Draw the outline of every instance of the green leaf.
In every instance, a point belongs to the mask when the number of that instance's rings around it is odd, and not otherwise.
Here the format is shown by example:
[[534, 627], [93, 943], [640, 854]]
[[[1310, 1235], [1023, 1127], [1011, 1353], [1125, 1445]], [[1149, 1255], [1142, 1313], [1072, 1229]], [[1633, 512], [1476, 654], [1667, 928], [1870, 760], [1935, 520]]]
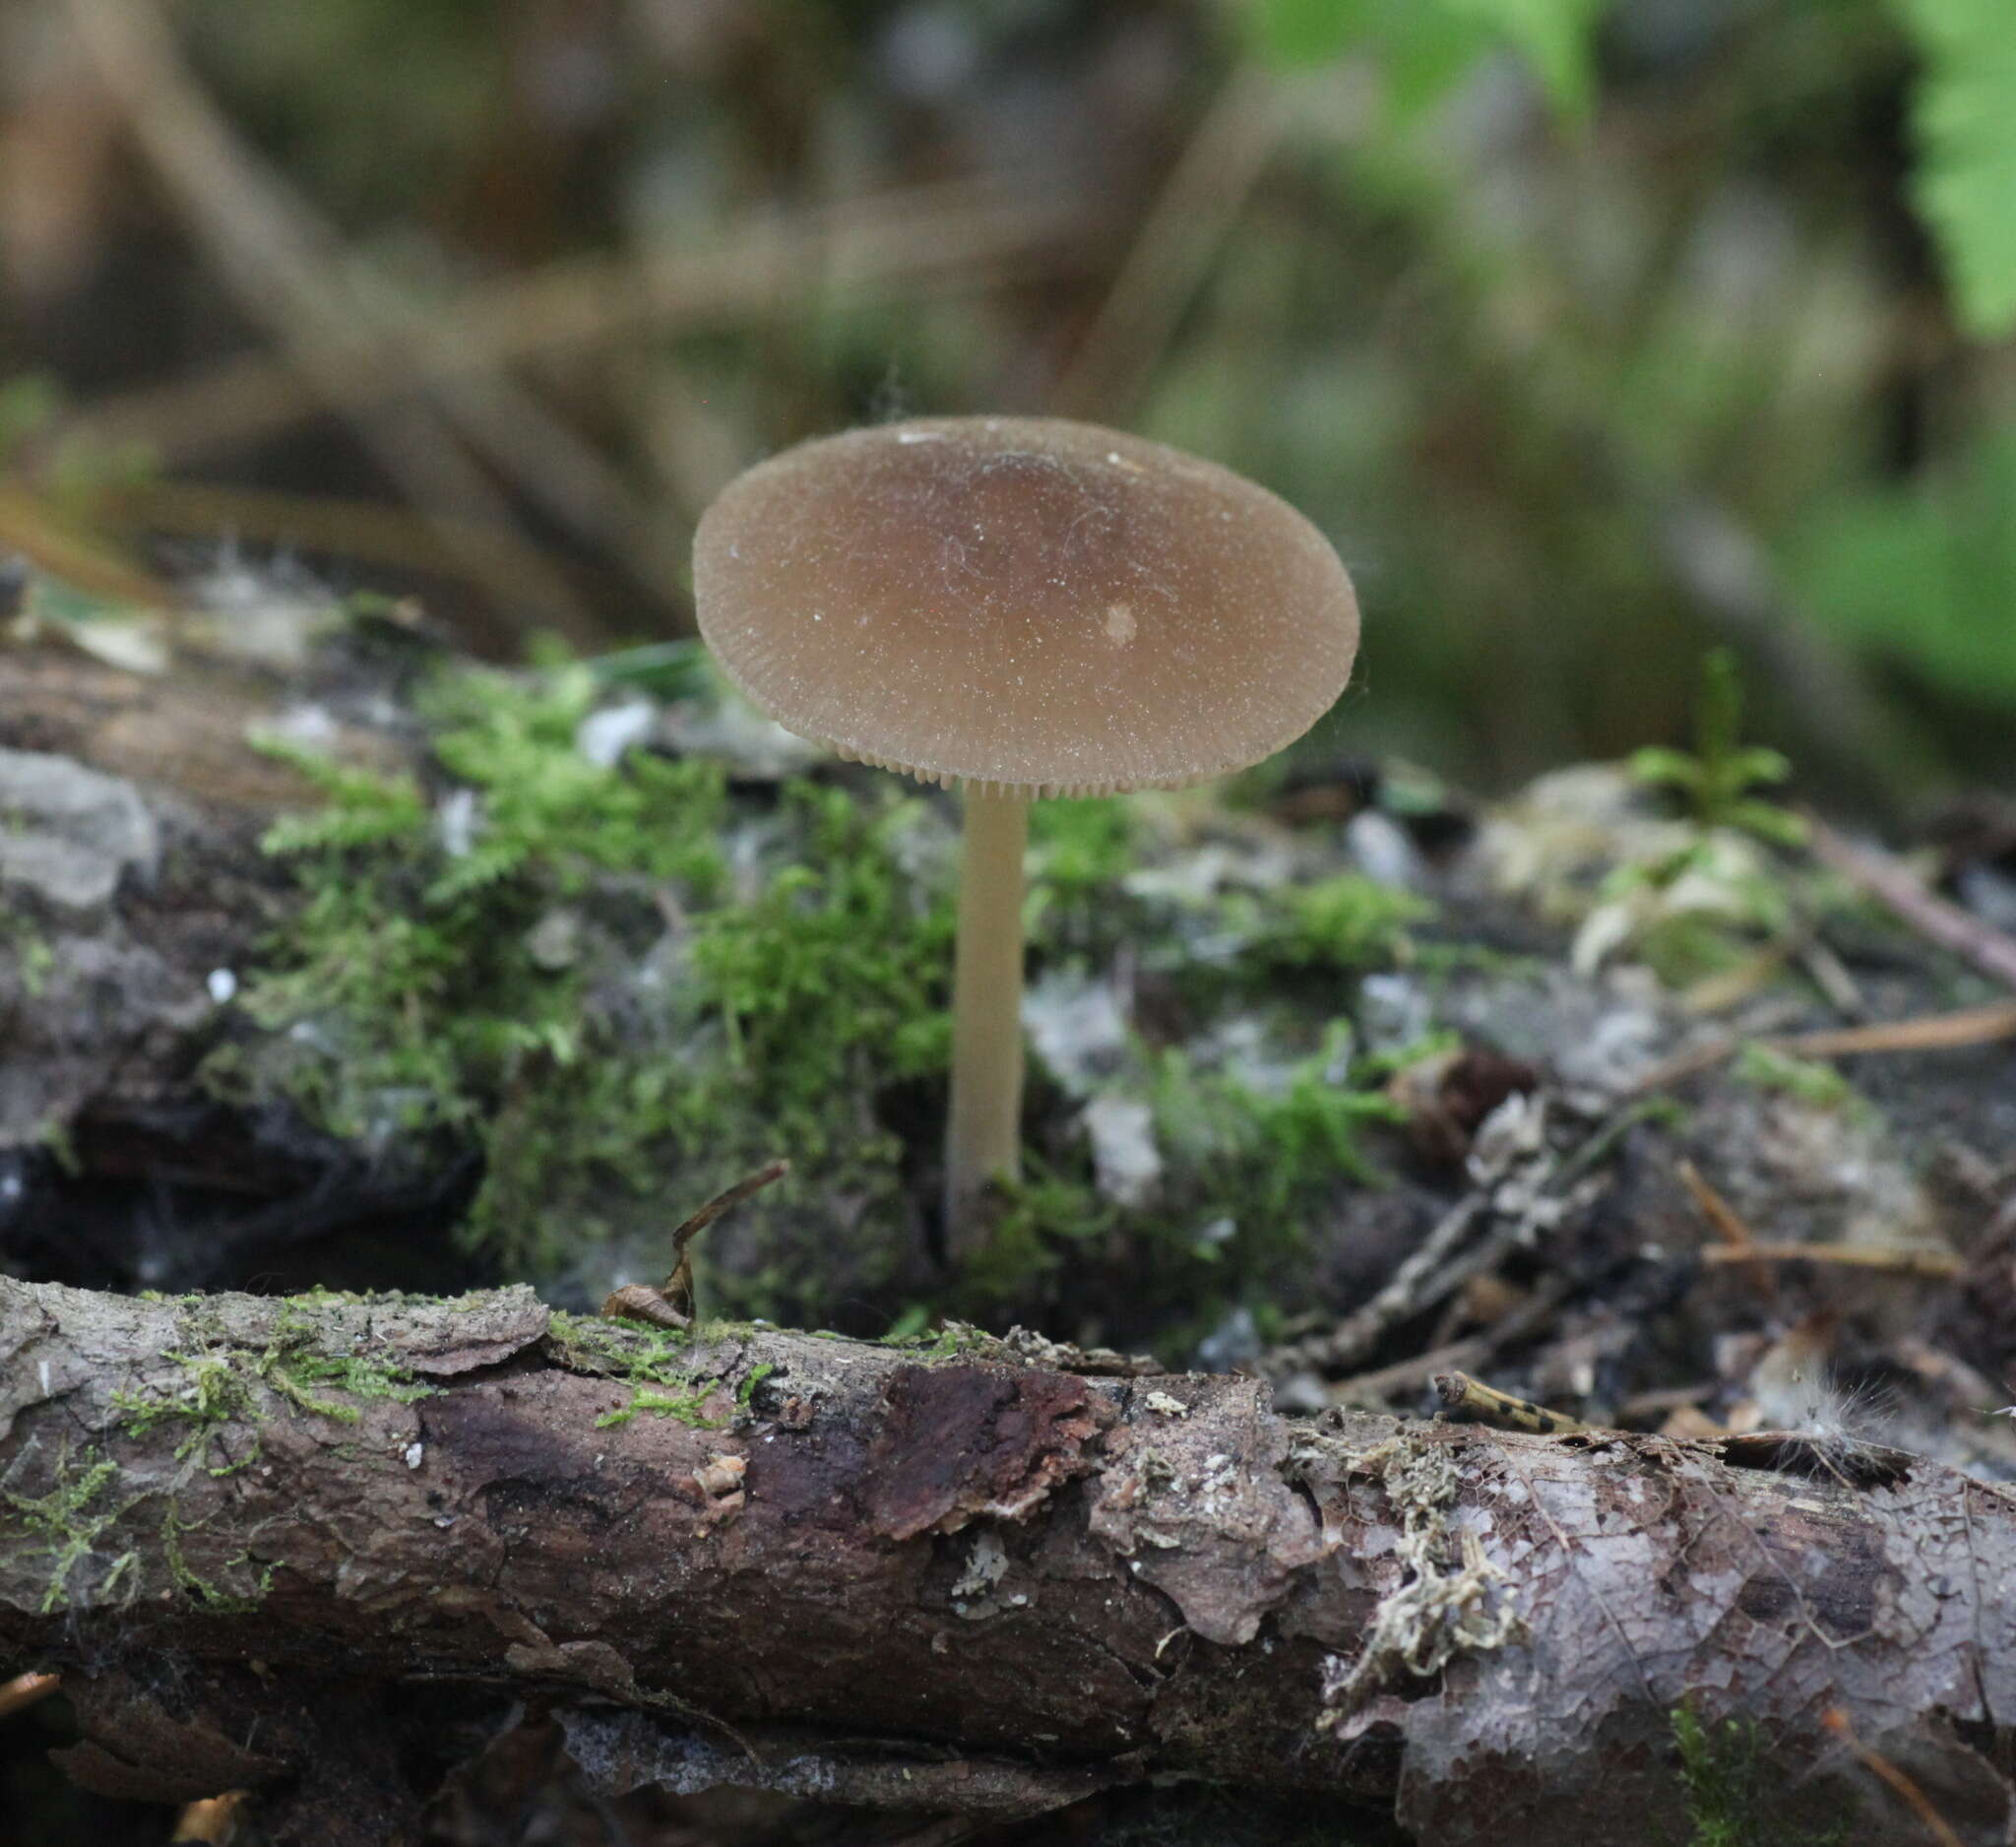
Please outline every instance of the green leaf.
[[1670, 787], [1691, 793], [1699, 789], [1703, 779], [1702, 768], [1697, 759], [1687, 753], [1665, 746], [1645, 746], [1631, 753], [1630, 767], [1634, 780], [1647, 785]]
[[1591, 38], [1606, 0], [1261, 0], [1247, 15], [1256, 49], [1276, 63], [1298, 68], [1325, 63], [1354, 50], [1370, 54], [1384, 72], [1393, 112], [1403, 122], [1420, 113], [1492, 49], [1507, 44], [1530, 61], [1555, 106], [1567, 115], [1586, 115], [1594, 89]]
[[1264, 0], [1248, 13], [1253, 35], [1260, 51], [1280, 64], [1302, 67], [1324, 63], [1341, 55], [1364, 37], [1368, 12], [1367, 0]]
[[2006, 0], [1892, 0], [1893, 8], [1923, 61], [1913, 97], [1913, 125], [1919, 159], [1914, 186], [1919, 210], [1932, 228], [1950, 271], [1959, 317], [1971, 333], [1996, 339], [2016, 330], [2016, 21]]
[[1593, 35], [1606, 0], [1444, 0], [1448, 4], [1486, 23], [1523, 52], [1535, 69], [1555, 107], [1564, 114], [1579, 118], [1588, 114], [1594, 92]]
[[2005, 433], [1978, 445], [1953, 467], [1897, 488], [1855, 488], [1818, 505], [1787, 541], [1787, 574], [1796, 595], [1827, 626], [1913, 669], [1922, 679], [1974, 703], [2016, 705], [2016, 433]]

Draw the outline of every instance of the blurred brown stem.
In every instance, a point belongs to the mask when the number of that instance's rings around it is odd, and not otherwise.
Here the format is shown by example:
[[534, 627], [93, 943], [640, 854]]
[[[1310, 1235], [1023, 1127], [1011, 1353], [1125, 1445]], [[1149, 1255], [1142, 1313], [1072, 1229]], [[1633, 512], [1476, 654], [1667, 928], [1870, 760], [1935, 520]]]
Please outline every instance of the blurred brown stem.
[[504, 608], [533, 605], [581, 633], [590, 625], [585, 607], [563, 574], [542, 559], [511, 573], [499, 572], [488, 549], [465, 545], [461, 529], [470, 524], [510, 529], [508, 504], [425, 403], [353, 402], [344, 372], [325, 361], [332, 339], [367, 328], [374, 362], [398, 377], [409, 372], [383, 335], [381, 308], [351, 283], [332, 235], [275, 175], [260, 165], [190, 74], [163, 19], [152, 0], [66, 0], [70, 16], [142, 149], [230, 287], [252, 315], [274, 331], [302, 374], [328, 407], [350, 421], [381, 468], [426, 514], [455, 516], [438, 530], [444, 545]]
[[1811, 850], [1818, 859], [1878, 900], [1925, 939], [1965, 961], [1994, 981], [2016, 989], [2016, 940], [1932, 891], [1905, 865], [1875, 851], [1858, 847], [1814, 816], [1808, 815]]
[[[620, 256], [563, 262], [446, 301], [413, 333], [407, 354], [414, 375], [430, 383], [653, 333], [662, 337], [735, 324], [771, 301], [780, 279], [814, 249], [825, 254], [827, 287], [921, 289], [990, 285], [1076, 258], [1092, 217], [1082, 202], [1005, 197], [998, 186], [961, 182], [907, 187], [801, 217], [757, 218], [709, 250], [665, 242]], [[95, 444], [142, 442], [173, 461], [270, 437], [315, 413], [320, 393], [291, 367], [255, 352], [90, 408], [64, 424], [65, 436]], [[341, 381], [345, 402], [353, 410], [408, 388], [409, 377], [386, 373], [374, 343], [348, 327], [330, 330], [317, 358], [322, 377]]]
[[1051, 396], [1051, 409], [1059, 415], [1122, 419], [1168, 345], [1170, 336], [1278, 147], [1289, 122], [1288, 101], [1279, 79], [1254, 65], [1238, 65], [1226, 80], [1144, 219], [1099, 311]]

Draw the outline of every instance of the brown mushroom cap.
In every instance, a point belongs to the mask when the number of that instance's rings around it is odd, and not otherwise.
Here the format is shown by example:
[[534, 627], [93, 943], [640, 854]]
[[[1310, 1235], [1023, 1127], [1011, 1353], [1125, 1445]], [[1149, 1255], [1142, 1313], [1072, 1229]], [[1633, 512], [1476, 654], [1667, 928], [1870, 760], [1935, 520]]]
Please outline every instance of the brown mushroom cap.
[[1355, 598], [1340, 559], [1312, 524], [1276, 496], [1223, 468], [1133, 436], [1068, 420], [991, 417], [917, 419], [806, 442], [745, 472], [706, 511], [695, 539], [695, 590], [701, 631], [731, 681], [785, 727], [848, 756], [942, 783], [962, 781], [998, 795], [1087, 795], [1190, 784], [1258, 762], [1299, 735], [1331, 705], [1348, 681], [1359, 631]]

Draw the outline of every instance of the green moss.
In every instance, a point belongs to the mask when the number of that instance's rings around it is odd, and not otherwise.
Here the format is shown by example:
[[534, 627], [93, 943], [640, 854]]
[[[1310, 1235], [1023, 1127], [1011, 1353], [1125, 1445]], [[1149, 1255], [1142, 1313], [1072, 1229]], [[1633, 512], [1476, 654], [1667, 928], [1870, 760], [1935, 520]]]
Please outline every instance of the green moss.
[[1133, 801], [1123, 796], [1076, 799], [1047, 799], [1032, 803], [1030, 815], [1030, 882], [1024, 915], [1030, 936], [1060, 949], [1096, 949], [1109, 945], [1137, 927], [1144, 910], [1122, 892], [1122, 879], [1140, 863], [1140, 835]]
[[[91, 1449], [74, 1463], [66, 1449], [58, 1460], [55, 1486], [45, 1495], [32, 1498], [4, 1490], [0, 1494], [24, 1536], [38, 1543], [38, 1550], [48, 1560], [48, 1581], [38, 1609], [45, 1615], [67, 1607], [74, 1599], [72, 1576], [80, 1564], [99, 1554], [102, 1535], [137, 1504], [140, 1496], [121, 1502], [100, 1501], [106, 1491], [119, 1477], [118, 1465]], [[129, 1551], [111, 1560], [90, 1593], [102, 1602], [137, 1568], [137, 1555]]]
[[1801, 1058], [1755, 1041], [1745, 1043], [1731, 1068], [1735, 1079], [1767, 1091], [1788, 1095], [1820, 1109], [1869, 1108], [1847, 1078], [1833, 1064]]
[[1402, 1117], [1383, 1086], [1390, 1057], [1354, 1057], [1351, 1026], [1333, 1021], [1318, 1051], [1291, 1063], [1264, 1089], [1171, 1047], [1148, 1057], [1143, 1088], [1164, 1169], [1155, 1199], [1139, 1209], [1123, 1209], [1099, 1191], [1086, 1149], [1055, 1163], [1027, 1158], [1023, 1180], [1002, 1190], [991, 1238], [961, 1280], [956, 1300], [976, 1315], [1002, 1299], [1030, 1305], [1040, 1316], [1069, 1309], [1082, 1263], [1116, 1245], [1133, 1252], [1123, 1326], [1160, 1328], [1164, 1350], [1178, 1354], [1238, 1302], [1260, 1310], [1279, 1289], [1297, 1290], [1311, 1224], [1339, 1184], [1378, 1184], [1383, 1178], [1366, 1146], [1367, 1130]]
[[562, 1365], [574, 1371], [643, 1383], [670, 1384], [689, 1375], [692, 1336], [687, 1330], [651, 1328], [642, 1324], [554, 1311], [545, 1338]]
[[[628, 1383], [631, 1393], [628, 1403], [596, 1419], [597, 1428], [620, 1427], [642, 1412], [674, 1419], [697, 1429], [724, 1429], [730, 1419], [710, 1415], [706, 1406], [725, 1389], [723, 1379], [695, 1372], [692, 1336], [684, 1330], [662, 1330], [638, 1324], [555, 1311], [545, 1337], [554, 1355], [568, 1369]], [[760, 1383], [778, 1369], [773, 1364], [755, 1366], [736, 1385], [731, 1396], [739, 1412], [747, 1410]], [[717, 1336], [725, 1331], [722, 1324], [710, 1324], [709, 1333]]]
[[[922, 891], [900, 863], [920, 804], [797, 784], [787, 788], [775, 822], [747, 837], [765, 846], [762, 866], [730, 887], [724, 842], [731, 823], [719, 765], [633, 752], [615, 769], [592, 764], [574, 741], [598, 693], [588, 667], [552, 663], [532, 678], [466, 672], [443, 680], [424, 701], [437, 764], [473, 807], [469, 850], [453, 856], [416, 782], [317, 767], [326, 808], [276, 827], [266, 844], [295, 869], [302, 905], [244, 990], [244, 1008], [270, 1037], [225, 1048], [206, 1067], [212, 1085], [238, 1097], [284, 1093], [332, 1134], [375, 1145], [441, 1135], [476, 1143], [487, 1162], [466, 1234], [513, 1274], [552, 1273], [586, 1238], [640, 1230], [657, 1218], [662, 1176], [676, 1172], [698, 1199], [786, 1150], [801, 1172], [866, 1199], [893, 1226], [900, 1222], [900, 1144], [877, 1124], [866, 1101], [888, 1084], [942, 1072], [948, 1058], [949, 895]], [[826, 1253], [780, 1237], [766, 1268], [732, 1285], [735, 1301], [766, 1309], [803, 1296]], [[787, 1229], [793, 1221], [765, 1199], [744, 1213]], [[593, 920], [571, 909], [594, 890]]]
[[258, 1564], [246, 1551], [227, 1560], [224, 1569], [257, 1572], [250, 1588], [241, 1592], [225, 1589], [201, 1576], [189, 1563], [181, 1546], [181, 1535], [195, 1529], [181, 1520], [171, 1505], [164, 1514], [161, 1530], [162, 1557], [172, 1583], [212, 1613], [220, 1615], [250, 1614], [258, 1609], [269, 1592], [275, 1568], [272, 1564]]
[[927, 1327], [930, 1309], [920, 1303], [906, 1310], [892, 1329], [875, 1344], [900, 1350], [921, 1362], [950, 1359], [984, 1350], [991, 1344], [991, 1337], [982, 1330], [963, 1321], [949, 1320], [935, 1330]]
[[997, 1185], [993, 1219], [985, 1244], [970, 1258], [957, 1283], [953, 1299], [970, 1312], [985, 1312], [989, 1305], [1005, 1301], [1027, 1301], [1034, 1295], [1056, 1295], [1055, 1282], [1068, 1267], [1074, 1250], [1093, 1246], [1112, 1233], [1118, 1223], [1118, 1211], [1099, 1194], [1084, 1164], [1063, 1172], [1036, 1159], [1026, 1157], [1024, 1174], [1017, 1181]]
[[1743, 691], [1735, 657], [1728, 648], [1716, 648], [1704, 658], [1695, 717], [1695, 738], [1692, 752], [1660, 747], [1641, 748], [1631, 759], [1632, 774], [1644, 785], [1673, 792], [1701, 831], [1726, 828], [1748, 833], [1778, 845], [1796, 846], [1807, 840], [1807, 826], [1798, 815], [1756, 795], [1755, 791], [1787, 782], [1793, 770], [1789, 760], [1776, 750], [1741, 743]]
[[351, 1351], [332, 1355], [319, 1350], [320, 1330], [293, 1303], [284, 1303], [269, 1346], [254, 1363], [254, 1370], [276, 1391], [302, 1410], [350, 1425], [361, 1421], [357, 1406], [324, 1395], [331, 1387], [350, 1398], [411, 1403], [431, 1395], [434, 1389], [398, 1364], [378, 1356]]
[[[160, 1424], [171, 1423], [188, 1427], [174, 1453], [182, 1461], [203, 1449], [218, 1431], [253, 1408], [245, 1369], [226, 1351], [169, 1352], [162, 1357], [182, 1367], [186, 1383], [172, 1392], [147, 1394], [122, 1390], [112, 1392], [110, 1403], [121, 1415], [121, 1427], [129, 1436], [144, 1437]], [[234, 1472], [249, 1460], [249, 1456], [212, 1471], [220, 1475]]]
[[[184, 1332], [206, 1343], [163, 1356], [181, 1368], [184, 1381], [177, 1387], [113, 1392], [111, 1401], [126, 1434], [143, 1439], [164, 1423], [188, 1426], [174, 1453], [179, 1461], [201, 1452], [215, 1435], [235, 1421], [258, 1421], [266, 1414], [255, 1386], [262, 1385], [299, 1410], [346, 1424], [359, 1423], [362, 1413], [349, 1399], [412, 1402], [431, 1394], [433, 1388], [392, 1360], [353, 1350], [332, 1355], [319, 1350], [322, 1330], [294, 1301], [282, 1304], [268, 1346], [258, 1351], [228, 1345], [218, 1337], [201, 1302], [193, 1300], [184, 1321]], [[210, 1470], [220, 1476], [233, 1473], [252, 1460], [257, 1451]]]
[[633, 1386], [629, 1403], [594, 1420], [598, 1429], [627, 1425], [640, 1411], [670, 1418], [693, 1429], [710, 1430], [724, 1428], [727, 1420], [707, 1415], [707, 1405], [719, 1390], [719, 1381], [697, 1381], [685, 1392], [668, 1392], [645, 1385]]
[[1689, 1706], [1674, 1709], [1671, 1720], [1690, 1830], [1687, 1847], [1833, 1847], [1849, 1838], [1845, 1822], [1814, 1822], [1787, 1815], [1783, 1781], [1770, 1762], [1766, 1739], [1755, 1724], [1728, 1718], [1718, 1726], [1704, 1723]]
[[[583, 1244], [621, 1238], [632, 1260], [689, 1207], [784, 1153], [794, 1176], [742, 1207], [699, 1251], [709, 1308], [791, 1320], [819, 1318], [843, 1297], [873, 1305], [911, 1254], [916, 1218], [899, 1116], [928, 1130], [949, 1063], [952, 837], [940, 809], [884, 779], [857, 789], [787, 782], [770, 802], [729, 803], [719, 768], [633, 752], [609, 769], [583, 758], [574, 741], [600, 683], [590, 667], [554, 662], [531, 676], [461, 672], [424, 699], [438, 780], [317, 769], [327, 808], [269, 837], [300, 880], [301, 907], [244, 990], [247, 1013], [264, 1028], [212, 1058], [210, 1082], [243, 1096], [286, 1095], [335, 1135], [425, 1161], [436, 1137], [478, 1148], [485, 1168], [464, 1234], [511, 1275], [596, 1274]], [[1168, 1176], [1155, 1210], [1120, 1214], [1097, 1194], [1085, 1149], [1063, 1137], [1006, 1203], [989, 1255], [960, 1287], [966, 1312], [1030, 1311], [1071, 1250], [1106, 1250], [1114, 1234], [1147, 1249], [1158, 1298], [1192, 1311], [1247, 1288], [1301, 1240], [1307, 1216], [1334, 1183], [1372, 1178], [1362, 1132], [1390, 1113], [1371, 1074], [1317, 1041], [1304, 1004], [1269, 1014], [1271, 1078], [1248, 1083], [1200, 1054], [1144, 1050], [1123, 1083], [1152, 1104]], [[1266, 1002], [1271, 987], [1322, 977], [1333, 1012], [1350, 1006], [1348, 978], [1412, 961], [1424, 903], [1353, 874], [1259, 893], [1232, 885], [1202, 896], [1124, 897], [1118, 887], [1143, 845], [1134, 804], [1104, 800], [1038, 804], [1032, 838], [1035, 967], [1106, 957], [1125, 939], [1161, 955], [1196, 1030]], [[464, 804], [468, 851], [451, 855], [437, 815], [445, 797]]]
[[55, 951], [45, 935], [26, 916], [10, 912], [0, 912], [0, 947], [11, 947], [17, 963], [18, 978], [24, 994], [32, 1001], [42, 996], [56, 961]]
[[1435, 907], [1414, 894], [1351, 872], [1304, 884], [1286, 887], [1263, 905], [1253, 900], [1260, 913], [1254, 932], [1254, 952], [1260, 966], [1357, 972], [1389, 966], [1410, 959], [1410, 927], [1433, 917]]

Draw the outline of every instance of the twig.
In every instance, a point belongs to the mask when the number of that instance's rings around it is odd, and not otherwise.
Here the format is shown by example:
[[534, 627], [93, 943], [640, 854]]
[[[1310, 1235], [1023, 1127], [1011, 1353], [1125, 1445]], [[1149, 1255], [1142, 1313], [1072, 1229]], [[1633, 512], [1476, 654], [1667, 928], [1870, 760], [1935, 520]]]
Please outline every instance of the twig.
[[1952, 1253], [1917, 1247], [1760, 1242], [1742, 1245], [1725, 1244], [1709, 1246], [1700, 1252], [1702, 1262], [1715, 1267], [1734, 1263], [1802, 1261], [1869, 1269], [1929, 1278], [1951, 1278], [1965, 1269], [1962, 1259]]
[[472, 557], [486, 558], [486, 574], [500, 578], [549, 568], [537, 548], [511, 528], [472, 523], [408, 506], [179, 480], [152, 480], [109, 487], [93, 496], [93, 512], [104, 526], [210, 539], [224, 531], [246, 542], [275, 544], [336, 554], [346, 559], [427, 572], [467, 572]]
[[1683, 1160], [1677, 1164], [1676, 1172], [1700, 1210], [1720, 1236], [1726, 1245], [1746, 1250], [1756, 1248], [1758, 1242], [1747, 1224], [1730, 1203], [1705, 1178], [1691, 1161]]
[[[1273, 1349], [1261, 1359], [1261, 1369], [1274, 1377], [1291, 1370], [1348, 1365], [1371, 1349], [1389, 1329], [1459, 1285], [1465, 1275], [1437, 1275], [1438, 1267], [1458, 1248], [1487, 1208], [1490, 1189], [1477, 1188], [1450, 1210], [1371, 1300], [1328, 1331]], [[1495, 1255], [1494, 1244], [1487, 1242], [1484, 1248]]]
[[44, 572], [89, 593], [122, 604], [154, 608], [170, 608], [180, 600], [174, 592], [127, 560], [112, 553], [91, 537], [76, 532], [42, 496], [17, 482], [0, 481], [0, 545], [17, 552]]
[[1657, 1109], [1641, 1103], [1614, 1112], [1565, 1156], [1552, 1161], [1527, 1210], [1507, 1216], [1468, 1250], [1461, 1248], [1480, 1218], [1489, 1215], [1503, 1174], [1488, 1176], [1450, 1210], [1373, 1298], [1329, 1331], [1276, 1347], [1260, 1358], [1259, 1369], [1271, 1376], [1310, 1368], [1321, 1369], [1351, 1364], [1372, 1349], [1387, 1332], [1412, 1315], [1443, 1300], [1473, 1277], [1488, 1270], [1531, 1232], [1533, 1206], [1543, 1199], [1559, 1200], [1593, 1168], [1606, 1158], [1630, 1128]]
[[1566, 1280], [1557, 1273], [1544, 1279], [1525, 1302], [1483, 1332], [1380, 1369], [1361, 1372], [1332, 1383], [1326, 1390], [1331, 1404], [1381, 1403], [1398, 1391], [1426, 1383], [1435, 1373], [1476, 1367], [1544, 1322], [1568, 1293]]
[[1810, 847], [1819, 860], [1874, 897], [1927, 940], [1962, 959], [1992, 980], [2016, 988], [2016, 940], [1928, 889], [1913, 872], [1890, 857], [1855, 845], [1809, 813]]
[[1837, 1706], [1822, 1714], [1822, 1723], [1912, 1810], [1939, 1847], [1963, 1847], [1958, 1835], [1939, 1814], [1920, 1785], [1903, 1769], [1860, 1741], [1846, 1710]]
[[693, 1213], [674, 1230], [671, 1240], [675, 1260], [675, 1273], [689, 1264], [688, 1246], [695, 1236], [728, 1210], [789, 1173], [789, 1161], [779, 1158], [716, 1196]]
[[1394, 1394], [1422, 1385], [1440, 1373], [1483, 1363], [1493, 1343], [1480, 1335], [1442, 1346], [1386, 1367], [1356, 1373], [1329, 1385], [1325, 1390], [1331, 1404], [1384, 1405]]
[[1492, 1426], [1538, 1434], [1564, 1434], [1588, 1429], [1580, 1421], [1490, 1386], [1458, 1369], [1436, 1375], [1432, 1382], [1445, 1411], [1459, 1411]]
[[1728, 1035], [1691, 1049], [1654, 1065], [1633, 1083], [1632, 1093], [1643, 1096], [1701, 1074], [1754, 1043], [1792, 1056], [1821, 1058], [1879, 1053], [1970, 1049], [2016, 1037], [2016, 1002], [1998, 1002], [1979, 1007], [1886, 1023], [1787, 1035]]
[[1617, 1406], [1616, 1417], [1620, 1426], [1632, 1428], [1649, 1419], [1680, 1409], [1697, 1410], [1702, 1401], [1713, 1395], [1717, 1387], [1711, 1380], [1691, 1384], [1641, 1391], [1623, 1399]]
[[1835, 1009], [1845, 1017], [1854, 1019], [1866, 1018], [1868, 1008], [1866, 997], [1840, 957], [1817, 933], [1807, 937], [1798, 948], [1797, 955], [1801, 965]]
[[779, 1158], [708, 1201], [673, 1230], [670, 1241], [675, 1262], [664, 1284], [656, 1288], [644, 1285], [628, 1285], [612, 1293], [604, 1302], [600, 1313], [607, 1318], [641, 1319], [660, 1325], [688, 1327], [696, 1312], [690, 1246], [697, 1235], [722, 1215], [789, 1172], [789, 1161]]
[[1794, 1035], [1767, 1042], [1773, 1049], [1812, 1059], [1864, 1053], [1966, 1049], [2016, 1037], [2016, 1001], [1897, 1022]]
[[[1747, 1223], [1729, 1202], [1701, 1174], [1693, 1162], [1684, 1159], [1677, 1164], [1676, 1173], [1703, 1216], [1720, 1236], [1726, 1249], [1753, 1252], [1758, 1248], [1758, 1242]], [[1767, 1264], [1759, 1262], [1750, 1274], [1760, 1293], [1768, 1296], [1776, 1294], [1775, 1280]]]

